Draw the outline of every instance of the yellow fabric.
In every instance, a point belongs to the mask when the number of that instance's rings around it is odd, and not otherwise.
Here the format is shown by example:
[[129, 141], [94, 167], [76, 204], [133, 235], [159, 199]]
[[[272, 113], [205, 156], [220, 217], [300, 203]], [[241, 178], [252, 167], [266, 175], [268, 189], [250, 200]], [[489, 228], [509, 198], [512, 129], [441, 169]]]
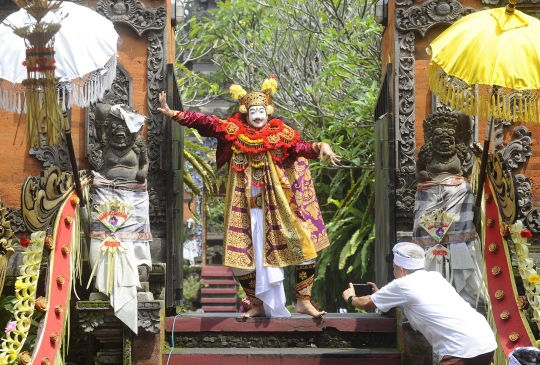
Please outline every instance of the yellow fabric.
[[[299, 220], [293, 209], [301, 209], [291, 204], [292, 194], [290, 187], [283, 183], [284, 176], [290, 177], [291, 182], [297, 180], [299, 174], [297, 162], [286, 171], [281, 171], [275, 164], [269, 152], [265, 152], [264, 162], [270, 166], [265, 172], [264, 180], [271, 188], [263, 189], [263, 208], [265, 223], [264, 266], [281, 267], [297, 264], [315, 258], [317, 252], [329, 245], [326, 229], [320, 230], [309, 221]], [[224, 223], [225, 229], [223, 265], [232, 267], [246, 269], [254, 268], [254, 254], [251, 233], [251, 220], [249, 210], [249, 198], [251, 194], [251, 174], [252, 167], [248, 164], [244, 171], [237, 171], [230, 167], [225, 202], [226, 206]], [[314, 218], [320, 218], [320, 212], [317, 202], [306, 202], [306, 208]], [[304, 189], [304, 193], [308, 196], [315, 195], [313, 186]], [[276, 209], [267, 209], [268, 204], [276, 207]], [[273, 225], [273, 229], [269, 231], [269, 224]], [[297, 159], [303, 161], [301, 157]]]
[[[540, 21], [517, 10], [512, 13], [507, 13], [504, 7], [476, 12], [464, 17], [438, 36], [427, 48], [432, 57], [429, 72], [430, 88], [443, 102], [468, 115], [492, 116], [507, 120], [540, 122]], [[494, 95], [491, 86], [499, 86]]]
[[464, 17], [438, 36], [430, 45], [432, 61], [441, 67], [448, 75], [457, 77], [461, 80], [470, 85], [476, 84], [497, 85], [516, 90], [540, 89], [540, 21], [517, 10], [512, 14], [505, 13], [505, 7], [477, 12]]

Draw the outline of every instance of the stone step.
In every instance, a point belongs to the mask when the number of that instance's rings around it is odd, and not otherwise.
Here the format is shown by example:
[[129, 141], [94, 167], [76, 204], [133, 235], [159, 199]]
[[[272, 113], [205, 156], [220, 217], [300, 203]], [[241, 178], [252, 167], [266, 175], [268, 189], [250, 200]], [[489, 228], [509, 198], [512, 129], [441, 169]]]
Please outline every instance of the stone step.
[[179, 316], [175, 319], [171, 317], [165, 319], [166, 342], [171, 345], [174, 332], [174, 348], [272, 348], [276, 347], [289, 348], [356, 348], [360, 349], [377, 348], [396, 348], [397, 344], [396, 335], [396, 322], [395, 318], [386, 317], [379, 314], [367, 313], [329, 314], [320, 319], [314, 319], [308, 315], [298, 314], [293, 314], [291, 318], [269, 318], [263, 317], [244, 319], [237, 313], [208, 313], [205, 307], [205, 314], [190, 314]]
[[327, 328], [334, 328], [341, 332], [395, 333], [397, 327], [395, 318], [373, 313], [330, 313], [319, 319], [315, 319], [307, 315], [293, 313], [291, 318], [275, 318], [259, 317], [246, 319], [240, 318], [240, 314], [187, 314], [177, 317], [175, 322], [173, 317], [166, 317], [165, 322], [165, 332], [248, 332], [252, 331], [275, 332], [320, 332]]
[[229, 295], [236, 296], [237, 290], [236, 292], [236, 288], [201, 288], [201, 293], [203, 296], [214, 295]]
[[203, 306], [202, 308], [206, 313], [210, 313], [215, 314], [224, 312], [228, 313], [232, 312], [236, 312], [236, 305], [232, 306], [228, 306], [220, 305], [218, 306]]
[[349, 349], [309, 348], [305, 349], [289, 348], [249, 348], [243, 349], [239, 348], [221, 349], [197, 349], [179, 348], [173, 350], [169, 358], [168, 352], [164, 352], [162, 363], [172, 365], [206, 365], [210, 364], [229, 365], [258, 365], [262, 364], [269, 365], [401, 365], [400, 354], [398, 350], [385, 348]]
[[206, 276], [210, 276], [216, 274], [216, 273], [221, 274], [224, 276], [232, 277], [233, 276], [233, 272], [231, 268], [230, 267], [218, 266], [204, 266], [201, 270], [201, 275]]
[[202, 304], [231, 304], [235, 305], [237, 301], [235, 296], [231, 298], [219, 297], [203, 297], [201, 300]]
[[223, 279], [219, 280], [215, 279], [208, 280], [203, 277], [202, 281], [204, 282], [202, 283], [211, 286], [225, 286], [232, 287], [236, 288], [236, 283], [234, 280], [230, 279]]

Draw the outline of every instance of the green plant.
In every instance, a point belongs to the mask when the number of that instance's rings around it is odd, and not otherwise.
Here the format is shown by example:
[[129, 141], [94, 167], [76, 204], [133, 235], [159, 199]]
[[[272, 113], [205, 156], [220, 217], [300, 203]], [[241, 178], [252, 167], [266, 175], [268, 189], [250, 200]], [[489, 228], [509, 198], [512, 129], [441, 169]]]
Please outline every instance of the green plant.
[[184, 303], [188, 303], [192, 299], [200, 297], [200, 291], [201, 287], [207, 287], [208, 285], [203, 282], [200, 278], [198, 274], [192, 274], [184, 278], [183, 283], [183, 293]]
[[[341, 292], [349, 281], [367, 281], [373, 264], [374, 221], [373, 216], [374, 190], [374, 154], [373, 115], [381, 72], [381, 27], [374, 21], [373, 0], [279, 0], [227, 0], [218, 3], [218, 7], [206, 17], [192, 17], [177, 35], [179, 86], [186, 107], [198, 107], [216, 99], [231, 102], [227, 86], [233, 82], [241, 85], [247, 90], [258, 90], [265, 76], [274, 75], [278, 81], [278, 92], [273, 97], [274, 104], [281, 116], [299, 130], [304, 140], [328, 142], [344, 159], [341, 167], [330, 167], [315, 161], [311, 167], [319, 201], [331, 243], [330, 247], [320, 253], [318, 260], [318, 270], [313, 297], [325, 310], [334, 311], [343, 306]], [[189, 66], [210, 55], [219, 70], [210, 74], [197, 74]], [[294, 298], [294, 286], [291, 275], [286, 275], [287, 298]]]

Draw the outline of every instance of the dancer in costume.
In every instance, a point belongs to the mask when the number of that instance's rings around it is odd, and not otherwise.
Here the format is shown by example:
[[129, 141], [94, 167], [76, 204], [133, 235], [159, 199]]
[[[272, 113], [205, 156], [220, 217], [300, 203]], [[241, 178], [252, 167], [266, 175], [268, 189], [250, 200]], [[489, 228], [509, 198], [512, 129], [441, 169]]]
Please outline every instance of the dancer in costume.
[[[423, 247], [426, 251], [426, 270], [437, 270], [455, 287], [457, 292], [472, 306], [476, 306], [478, 297], [480, 302], [484, 302], [484, 290], [481, 270], [482, 256], [479, 239], [474, 224], [474, 197], [470, 186], [463, 174], [463, 166], [469, 163], [472, 157], [464, 142], [464, 134], [470, 133], [470, 121], [468, 117], [460, 128], [459, 115], [454, 112], [438, 112], [429, 115], [423, 123], [425, 144], [420, 150], [417, 163], [418, 181], [417, 192], [415, 197], [413, 242]], [[461, 134], [459, 129], [465, 129]]]
[[320, 317], [327, 312], [316, 310], [310, 301], [316, 266], [315, 259], [319, 250], [330, 245], [316, 196], [307, 159], [328, 159], [334, 166], [340, 159], [326, 142], [304, 142], [297, 131], [288, 126], [281, 120], [268, 118], [274, 111], [271, 95], [276, 91], [277, 84], [274, 78], [264, 80], [262, 90], [247, 93], [238, 85], [231, 85], [232, 96], [240, 102], [239, 112], [224, 120], [203, 114], [186, 111], [173, 111], [167, 106], [165, 93], [160, 94], [161, 107], [158, 111], [184, 126], [197, 129], [202, 136], [218, 138], [216, 158], [218, 168], [229, 162], [226, 199], [224, 249], [223, 264], [232, 267], [234, 273], [250, 300], [252, 307], [244, 316], [290, 317], [290, 312], [286, 309], [283, 282], [283, 266], [295, 265], [296, 312]]

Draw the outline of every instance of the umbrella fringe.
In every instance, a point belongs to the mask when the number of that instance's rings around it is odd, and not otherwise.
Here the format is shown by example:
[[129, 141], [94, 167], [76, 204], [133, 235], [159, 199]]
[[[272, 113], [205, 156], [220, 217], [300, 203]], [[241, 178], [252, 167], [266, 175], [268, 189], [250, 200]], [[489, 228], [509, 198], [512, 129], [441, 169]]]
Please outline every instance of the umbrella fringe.
[[[61, 83], [57, 89], [57, 93], [56, 98], [58, 102], [62, 101], [61, 108], [64, 111], [75, 105], [86, 107], [102, 98], [113, 82], [116, 76], [117, 57], [115, 54], [103, 69], [92, 73], [80, 79], [74, 80], [70, 83]], [[0, 108], [10, 112], [19, 114], [27, 112], [26, 97], [26, 93], [24, 87], [8, 82], [4, 80], [0, 80]]]
[[73, 80], [71, 84], [69, 84], [64, 87], [70, 96], [64, 108], [70, 108], [74, 105], [85, 107], [103, 98], [104, 94], [110, 87], [116, 76], [117, 56], [114, 55], [104, 68], [91, 74], [84, 78]]
[[[431, 62], [428, 73], [428, 78], [429, 86], [432, 91], [439, 99], [439, 101], [457, 111], [462, 112], [470, 116], [491, 117], [513, 122], [533, 122], [540, 123], [540, 90], [528, 90], [520, 91], [512, 90], [485, 85], [471, 86], [456, 78], [448, 76], [435, 62]], [[494, 89], [499, 91], [493, 94], [485, 90], [482, 94], [476, 89], [482, 89], [482, 87]]]

